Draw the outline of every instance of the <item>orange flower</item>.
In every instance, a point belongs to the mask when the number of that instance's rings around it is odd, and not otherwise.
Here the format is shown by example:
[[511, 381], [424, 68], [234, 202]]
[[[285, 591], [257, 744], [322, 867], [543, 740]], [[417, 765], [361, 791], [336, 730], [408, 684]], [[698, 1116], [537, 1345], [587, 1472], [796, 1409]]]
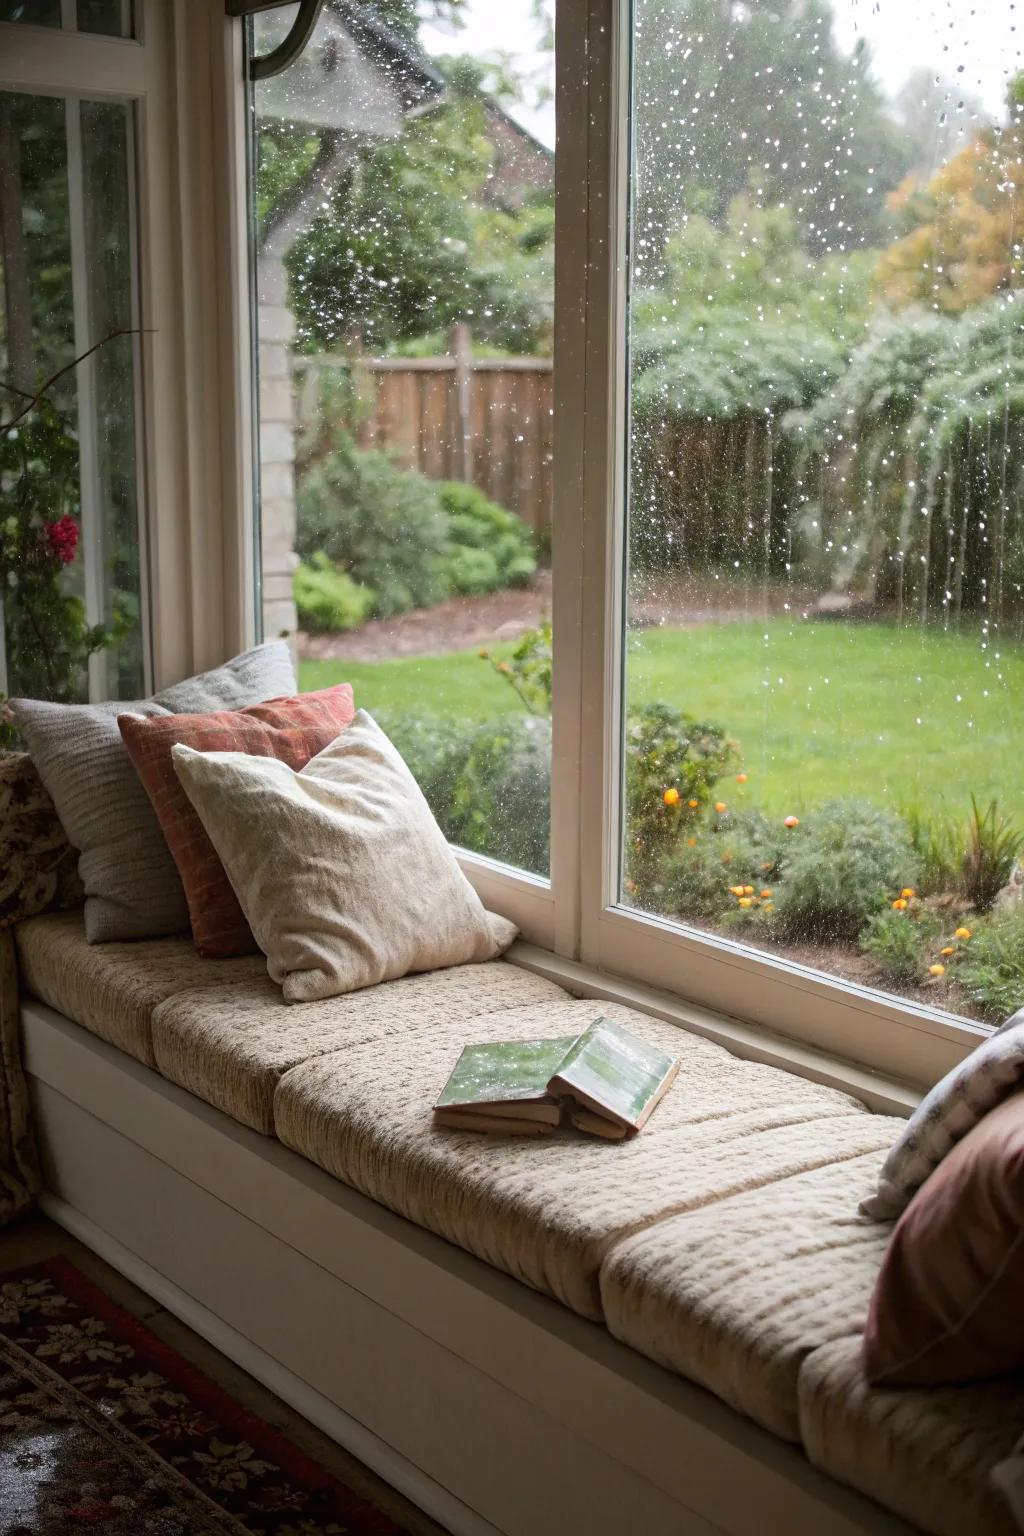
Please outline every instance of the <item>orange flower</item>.
[[511, 673], [511, 667], [507, 662], [503, 661], [498, 664], [497, 669], [500, 672], [507, 675]]
[[935, 977], [940, 977], [944, 975], [946, 970], [945, 966], [939, 963], [935, 963], [929, 967], [929, 974]]
[[667, 788], [663, 795], [664, 804], [668, 807], [674, 807], [680, 803], [680, 795], [678, 789], [674, 787]]
[[908, 905], [908, 901], [901, 897], [892, 901], [892, 908], [897, 911], [903, 911], [907, 909]]
[[689, 837], [687, 840], [687, 846], [692, 847], [697, 846], [697, 838], [693, 837]]
[[725, 802], [720, 801], [715, 803], [715, 811], [720, 814], [726, 813], [727, 807]]
[[761, 867], [763, 871], [767, 871], [771, 870], [773, 866], [772, 861], [764, 861]]
[[737, 897], [741, 897], [746, 893], [745, 888], [741, 885], [729, 886], [730, 893]]
[[752, 902], [751, 898], [744, 896], [739, 899], [739, 907], [743, 909], [751, 908]]
[[972, 935], [971, 930], [965, 927], [958, 927], [955, 931], [955, 938], [965, 941], [970, 939]]
[[736, 775], [736, 782], [739, 784], [745, 784], [748, 780], [748, 775], [744, 771]]
[[764, 912], [771, 912], [775, 909], [772, 902], [765, 902], [763, 909]]
[[916, 893], [914, 889], [915, 888], [908, 887], [901, 889], [900, 896], [905, 899], [910, 899], [914, 897]]
[[747, 896], [752, 896], [754, 893], [754, 889], [751, 885], [747, 885], [743, 887], [743, 894]]
[[943, 957], [947, 957], [955, 953], [955, 946], [951, 945], [947, 945], [940, 950], [940, 953]]
[[760, 895], [763, 900], [771, 900], [773, 892], [770, 888], [761, 889]]
[[691, 810], [695, 810], [699, 808], [699, 801], [695, 799], [690, 799], [688, 802], [688, 806]]
[[788, 829], [793, 829], [799, 825], [799, 818], [791, 814], [784, 819], [784, 826]]

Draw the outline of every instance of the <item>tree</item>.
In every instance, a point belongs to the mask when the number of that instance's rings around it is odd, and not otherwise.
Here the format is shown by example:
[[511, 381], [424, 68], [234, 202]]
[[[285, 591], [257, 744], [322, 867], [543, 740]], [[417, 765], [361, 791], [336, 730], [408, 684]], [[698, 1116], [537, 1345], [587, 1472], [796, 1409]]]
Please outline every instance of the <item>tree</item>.
[[635, 136], [634, 258], [644, 282], [658, 280], [667, 239], [681, 217], [698, 210], [719, 224], [736, 194], [747, 192], [763, 206], [784, 202], [794, 214], [802, 241], [817, 252], [843, 251], [878, 242], [888, 228], [884, 194], [897, 185], [910, 167], [910, 151], [871, 77], [869, 52], [861, 45], [849, 57], [837, 46], [827, 0], [776, 0], [771, 6], [722, 0], [667, 0], [638, 7], [634, 56], [636, 89]]
[[906, 231], [880, 258], [876, 273], [876, 292], [894, 310], [920, 303], [946, 313], [959, 313], [1000, 292], [1016, 290], [1024, 281], [1024, 251], [1021, 220], [1024, 212], [1024, 76], [1010, 87], [1010, 121], [1004, 128], [983, 130], [924, 183], [908, 177], [889, 201]]

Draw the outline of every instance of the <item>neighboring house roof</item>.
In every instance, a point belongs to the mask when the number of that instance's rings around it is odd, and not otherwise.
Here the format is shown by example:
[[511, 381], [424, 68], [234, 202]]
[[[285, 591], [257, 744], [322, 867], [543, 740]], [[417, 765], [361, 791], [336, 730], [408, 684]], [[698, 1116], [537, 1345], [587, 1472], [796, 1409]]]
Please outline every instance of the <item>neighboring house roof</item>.
[[494, 146], [492, 172], [487, 191], [488, 200], [513, 209], [521, 207], [531, 192], [551, 190], [554, 180], [554, 152], [519, 123], [495, 100], [485, 97], [485, 115], [487, 132]]

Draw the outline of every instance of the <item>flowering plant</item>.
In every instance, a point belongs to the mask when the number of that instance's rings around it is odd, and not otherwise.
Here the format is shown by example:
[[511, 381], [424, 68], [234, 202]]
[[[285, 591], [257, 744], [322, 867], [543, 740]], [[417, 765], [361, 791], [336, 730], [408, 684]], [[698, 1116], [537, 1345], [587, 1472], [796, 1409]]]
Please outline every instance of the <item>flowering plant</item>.
[[88, 623], [82, 599], [67, 589], [66, 571], [77, 559], [80, 538], [78, 442], [57, 405], [49, 398], [38, 398], [29, 411], [0, 428], [0, 594], [9, 685], [28, 695], [67, 702], [83, 695], [89, 655], [109, 645], [116, 636], [113, 628]]

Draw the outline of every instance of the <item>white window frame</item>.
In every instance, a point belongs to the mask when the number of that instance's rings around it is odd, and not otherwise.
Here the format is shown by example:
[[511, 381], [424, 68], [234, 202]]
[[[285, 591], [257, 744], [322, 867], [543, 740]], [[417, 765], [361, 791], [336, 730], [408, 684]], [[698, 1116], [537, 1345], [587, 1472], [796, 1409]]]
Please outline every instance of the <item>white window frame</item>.
[[[556, 515], [554, 520], [555, 750], [553, 869], [556, 913], [566, 903], [578, 910], [578, 958], [595, 971], [643, 982], [681, 999], [680, 1022], [689, 1009], [742, 1020], [919, 1087], [931, 1085], [987, 1034], [981, 1026], [664, 919], [623, 908], [617, 901], [620, 826], [623, 585], [626, 417], [627, 177], [630, 136], [630, 0], [562, 0], [569, 46], [559, 58], [559, 143], [563, 279], [556, 332]], [[569, 956], [574, 951], [556, 939], [554, 949]], [[570, 888], [574, 869], [579, 882], [576, 894]], [[570, 831], [572, 797], [578, 813]]]
[[127, 103], [133, 107], [139, 298], [137, 388], [141, 405], [137, 470], [140, 504], [145, 508], [144, 586], [148, 595], [147, 674], [157, 688], [219, 661], [251, 640], [254, 629], [249, 515], [251, 465], [244, 444], [248, 392], [235, 377], [236, 361], [248, 351], [244, 288], [233, 268], [241, 187], [233, 187], [228, 149], [238, 120], [233, 71], [239, 44], [218, 0], [136, 0], [136, 38], [130, 39], [16, 23], [0, 23], [0, 90]]

